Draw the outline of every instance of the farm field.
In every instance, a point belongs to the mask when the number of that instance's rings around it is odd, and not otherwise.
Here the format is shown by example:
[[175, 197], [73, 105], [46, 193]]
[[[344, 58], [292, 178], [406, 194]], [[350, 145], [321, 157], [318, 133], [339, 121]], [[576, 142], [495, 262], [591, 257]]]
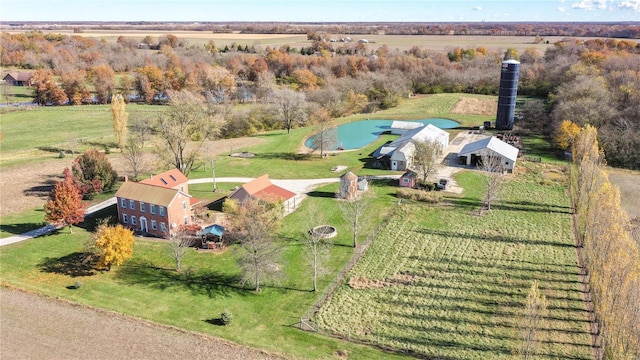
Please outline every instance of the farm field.
[[[368, 40], [367, 48], [374, 51], [385, 44], [391, 50], [398, 49], [404, 52], [415, 46], [440, 52], [452, 50], [457, 47], [468, 48], [476, 48], [482, 46], [491, 51], [504, 51], [509, 48], [515, 48], [521, 53], [528, 48], [534, 48], [543, 51], [554, 43], [563, 40], [564, 36], [552, 36], [544, 37], [544, 42], [538, 44], [534, 42], [536, 36], [493, 36], [459, 35], [394, 35], [378, 34], [374, 35], [338, 34], [332, 34], [331, 38], [338, 40], [347, 36], [352, 38], [354, 42], [360, 39]], [[102, 30], [88, 29], [80, 34], [74, 34], [72, 30], [42, 30], [48, 33], [59, 33], [71, 36], [78, 35], [90, 38], [103, 39], [110, 42], [115, 42], [119, 36], [141, 40], [147, 36], [158, 38], [171, 34], [182, 40], [186, 40], [190, 44], [203, 45], [212, 39], [218, 47], [236, 44], [261, 47], [279, 47], [287, 45], [297, 48], [308, 47], [311, 43], [307, 38], [307, 34], [252, 34], [230, 33], [214, 33], [207, 31], [163, 31], [141, 30]], [[353, 46], [355, 43], [345, 43], [335, 42], [335, 46]], [[586, 40], [591, 39], [590, 37], [580, 37], [576, 39]], [[15, 31], [9, 31], [9, 33], [20, 33]]]
[[450, 198], [437, 207], [405, 202], [365, 255], [348, 275], [348, 284], [343, 284], [317, 315], [318, 326], [324, 331], [342, 337], [408, 352], [419, 357], [446, 359], [466, 359], [477, 358], [510, 359], [521, 358], [516, 352], [519, 345], [518, 317], [523, 311], [528, 292], [534, 280], [538, 280], [542, 292], [550, 302], [548, 322], [541, 337], [540, 358], [592, 359], [587, 313], [584, 308], [583, 297], [570, 226], [570, 216], [563, 185], [553, 182], [541, 182], [540, 165], [519, 164], [518, 176], [507, 183], [502, 200], [481, 218], [476, 215], [482, 199], [480, 174], [469, 172], [461, 173], [456, 180], [465, 190], [463, 198]]

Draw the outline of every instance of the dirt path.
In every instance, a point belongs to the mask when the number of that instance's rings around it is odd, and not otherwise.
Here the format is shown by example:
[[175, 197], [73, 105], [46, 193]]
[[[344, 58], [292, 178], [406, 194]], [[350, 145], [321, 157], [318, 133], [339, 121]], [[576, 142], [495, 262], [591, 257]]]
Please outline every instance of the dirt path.
[[127, 317], [110, 312], [88, 308], [10, 289], [0, 287], [0, 358], [5, 359], [176, 359], [180, 358], [197, 359], [283, 359], [280, 357], [250, 348], [240, 346], [224, 340], [204, 335], [184, 332], [177, 329]]
[[[69, 156], [63, 159], [54, 159], [27, 165], [4, 168], [0, 173], [0, 217], [13, 213], [17, 213], [43, 205], [47, 199], [48, 195], [56, 181], [61, 180], [63, 168], [72, 166], [73, 157]], [[237, 138], [220, 140], [206, 144], [202, 151], [209, 157], [230, 152], [237, 149], [259, 143], [262, 139], [254, 138]], [[113, 167], [120, 174], [125, 174], [127, 170], [127, 163], [119, 153], [108, 155]]]

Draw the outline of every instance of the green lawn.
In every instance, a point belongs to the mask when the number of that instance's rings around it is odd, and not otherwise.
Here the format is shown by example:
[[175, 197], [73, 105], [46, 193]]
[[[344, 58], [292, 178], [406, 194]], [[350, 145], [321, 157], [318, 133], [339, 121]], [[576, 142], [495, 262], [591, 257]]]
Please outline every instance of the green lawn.
[[539, 281], [542, 292], [550, 302], [548, 323], [543, 334], [541, 358], [591, 359], [592, 355], [588, 330], [588, 317], [584, 307], [571, 231], [569, 210], [564, 186], [556, 183], [542, 181], [540, 166], [524, 163], [518, 165], [530, 171], [506, 183], [503, 197], [490, 212], [481, 217], [476, 216], [482, 197], [481, 175], [469, 172], [461, 173], [456, 179], [465, 190], [463, 198], [452, 197], [439, 206], [403, 202], [398, 216], [394, 217], [366, 254], [348, 275], [354, 285], [342, 285], [330, 300], [318, 313], [318, 322], [323, 330], [338, 335], [402, 350], [407, 349], [420, 356], [450, 359], [489, 358], [493, 359], [520, 358], [515, 352], [519, 344], [518, 316], [522, 311], [533, 280]]
[[[29, 162], [55, 159], [61, 151], [70, 154], [72, 150], [77, 153], [89, 148], [105, 148], [105, 146], [113, 146], [114, 141], [112, 113], [109, 105], [87, 105], [83, 106], [38, 107], [30, 110], [6, 112], [0, 116], [0, 126], [2, 130], [2, 157], [0, 161], [0, 166], [4, 167]], [[164, 107], [132, 104], [127, 106], [131, 121], [137, 117], [152, 116], [155, 112], [164, 110]]]
[[[89, 219], [71, 234], [65, 229], [56, 234], [0, 248], [0, 277], [3, 283], [36, 292], [159, 322], [226, 338], [239, 343], [308, 358], [326, 357], [338, 350], [345, 350], [356, 358], [384, 358], [388, 356], [374, 349], [311, 333], [302, 332], [294, 327], [304, 313], [315, 301], [317, 294], [311, 292], [310, 270], [303, 259], [303, 248], [299, 241], [306, 225], [305, 207], [313, 202], [326, 213], [327, 222], [337, 227], [339, 232], [331, 251], [330, 272], [322, 277], [319, 283], [323, 289], [348, 260], [353, 250], [349, 245], [351, 240], [348, 229], [341, 217], [332, 196], [338, 189], [337, 183], [319, 189], [303, 204], [301, 209], [285, 218], [282, 232], [278, 235], [278, 242], [284, 252], [280, 262], [285, 275], [281, 282], [267, 284], [262, 292], [257, 294], [239, 284], [239, 270], [235, 262], [240, 249], [233, 246], [225, 253], [216, 255], [191, 250], [183, 261], [183, 272], [177, 273], [171, 260], [165, 253], [165, 245], [162, 241], [137, 239], [133, 259], [122, 267], [104, 273], [81, 267], [79, 260], [84, 242], [92, 236], [86, 229], [93, 226], [95, 219]], [[376, 191], [381, 195], [374, 205], [380, 220], [393, 199], [388, 196], [394, 189], [383, 183]], [[232, 326], [222, 327], [213, 324], [223, 310], [230, 310], [235, 317]], [[210, 192], [210, 184], [193, 185], [192, 190], [201, 197], [215, 198], [217, 193]], [[66, 288], [78, 280], [85, 285], [77, 291]], [[98, 217], [109, 215], [108, 210]]]

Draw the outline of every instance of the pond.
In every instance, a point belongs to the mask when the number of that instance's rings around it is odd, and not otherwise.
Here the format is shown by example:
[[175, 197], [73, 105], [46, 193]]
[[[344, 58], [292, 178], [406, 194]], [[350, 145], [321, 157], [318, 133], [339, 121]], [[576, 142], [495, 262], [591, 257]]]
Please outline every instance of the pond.
[[[340, 149], [344, 150], [357, 149], [365, 146], [378, 139], [381, 134], [390, 130], [393, 120], [364, 120], [340, 125], [336, 128], [332, 129], [333, 131], [337, 130], [337, 139], [336, 143], [329, 146], [326, 150], [336, 150]], [[425, 125], [430, 124], [442, 129], [449, 129], [458, 127], [459, 123], [450, 119], [436, 118], [431, 118], [427, 119], [409, 121], [412, 122], [418, 122]], [[312, 148], [317, 135], [313, 135], [305, 141], [305, 146]]]

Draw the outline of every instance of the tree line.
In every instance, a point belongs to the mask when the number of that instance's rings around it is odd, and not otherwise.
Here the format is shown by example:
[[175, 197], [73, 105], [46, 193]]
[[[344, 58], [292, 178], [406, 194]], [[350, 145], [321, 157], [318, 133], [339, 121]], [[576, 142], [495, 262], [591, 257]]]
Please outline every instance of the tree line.
[[[598, 128], [600, 142], [611, 165], [640, 169], [640, 44], [630, 40], [606, 39], [566, 39], [551, 45], [544, 53], [534, 47], [523, 50], [488, 51], [485, 47], [453, 48], [441, 53], [418, 45], [406, 50], [392, 49], [384, 45], [374, 49], [367, 43], [327, 41], [326, 34], [308, 33], [309, 46], [300, 49], [289, 46], [261, 48], [242, 44], [220, 49], [212, 40], [203, 45], [195, 45], [169, 34], [155, 38], [149, 36], [139, 41], [120, 36], [115, 43], [76, 35], [70, 36], [33, 31], [19, 34], [3, 33], [0, 38], [0, 58], [3, 65], [34, 70], [34, 96], [39, 104], [63, 104], [108, 103], [115, 93], [123, 94], [125, 100], [149, 103], [166, 103], [168, 91], [188, 91], [202, 96], [209, 102], [217, 104], [253, 103], [257, 106], [227, 112], [221, 133], [223, 137], [241, 136], [281, 127], [289, 128], [290, 123], [277, 121], [270, 105], [280, 90], [292, 90], [304, 97], [307, 115], [322, 107], [333, 118], [360, 112], [371, 112], [396, 106], [400, 100], [415, 94], [429, 94], [446, 92], [498, 95], [500, 63], [504, 58], [514, 58], [522, 62], [518, 94], [536, 97], [540, 101], [526, 101], [520, 110], [523, 119], [515, 124], [524, 129], [553, 134], [564, 120], [571, 120], [580, 126], [589, 124]], [[141, 42], [155, 48], [140, 48]]]
[[584, 275], [587, 280], [589, 299], [593, 314], [594, 335], [597, 335], [596, 347], [598, 359], [636, 359], [640, 357], [640, 242], [634, 240], [632, 234], [632, 225], [620, 202], [620, 193], [618, 188], [610, 182], [606, 168], [604, 154], [598, 143], [597, 130], [592, 126], [586, 124], [572, 140], [573, 162], [571, 169], [570, 198], [574, 214], [574, 228], [579, 248], [578, 252]]

